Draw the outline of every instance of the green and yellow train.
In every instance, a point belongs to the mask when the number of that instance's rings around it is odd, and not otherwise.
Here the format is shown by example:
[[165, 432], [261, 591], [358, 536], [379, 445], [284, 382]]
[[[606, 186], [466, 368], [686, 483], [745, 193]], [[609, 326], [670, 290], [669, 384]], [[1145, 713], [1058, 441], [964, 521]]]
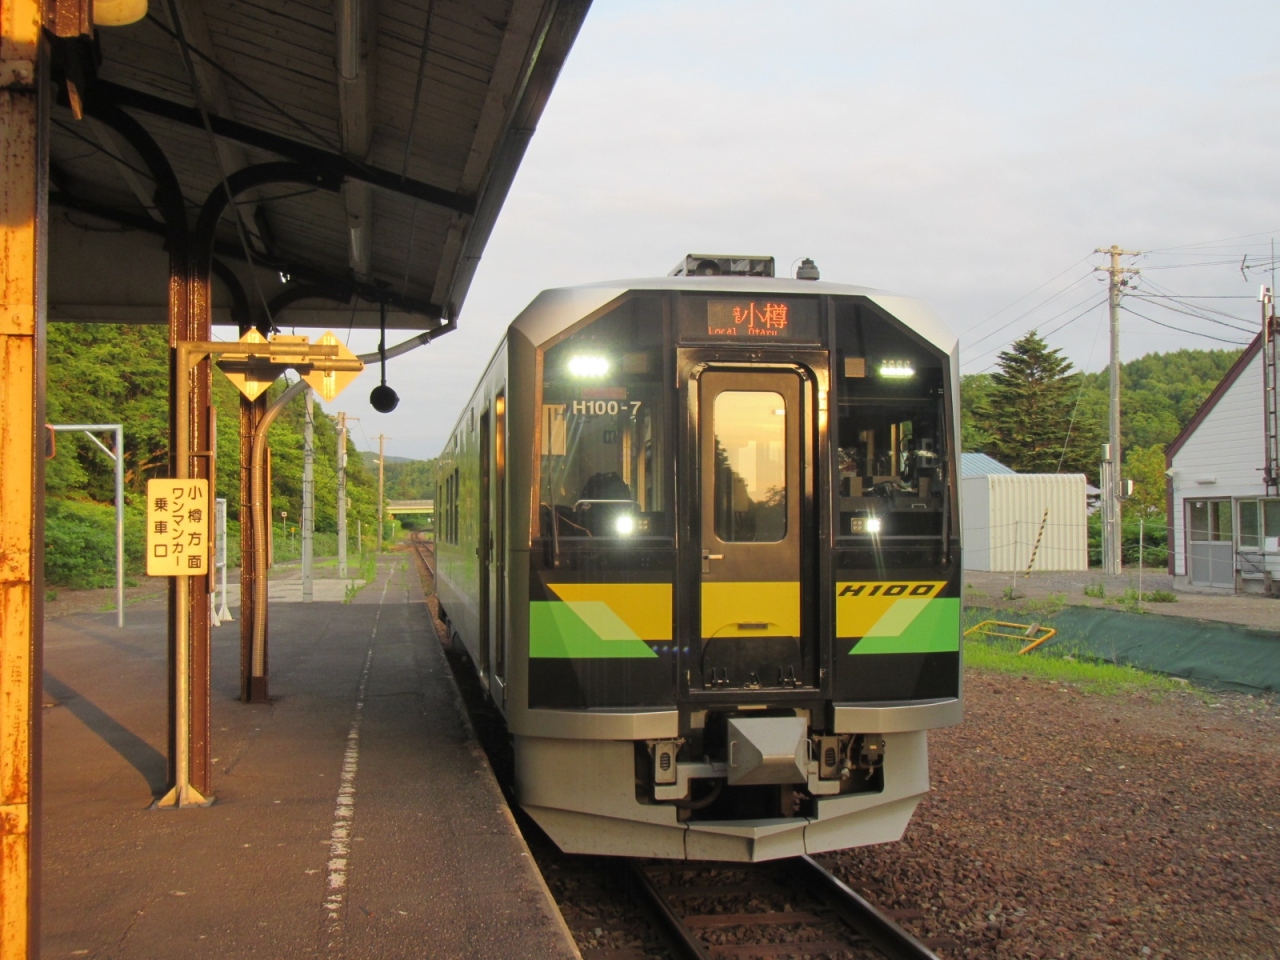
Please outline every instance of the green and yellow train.
[[956, 723], [961, 715], [957, 340], [925, 305], [910, 298], [820, 280], [807, 261], [796, 279], [774, 278], [772, 258], [693, 256], [667, 277], [548, 290], [511, 323], [440, 457], [436, 528], [439, 600], [455, 641], [467, 651], [514, 738], [518, 801], [562, 848], [569, 852], [715, 860], [761, 860], [896, 840], [928, 787], [927, 730]]

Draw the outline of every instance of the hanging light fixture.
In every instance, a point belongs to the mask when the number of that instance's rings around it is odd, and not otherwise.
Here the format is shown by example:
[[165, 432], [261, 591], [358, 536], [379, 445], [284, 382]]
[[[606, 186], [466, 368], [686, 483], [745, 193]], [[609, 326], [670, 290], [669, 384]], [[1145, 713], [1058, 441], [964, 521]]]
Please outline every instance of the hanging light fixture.
[[390, 413], [398, 406], [399, 398], [397, 392], [386, 384], [386, 304], [384, 300], [380, 304], [380, 330], [379, 353], [381, 365], [381, 384], [374, 388], [370, 395], [370, 402], [376, 412], [385, 413]]

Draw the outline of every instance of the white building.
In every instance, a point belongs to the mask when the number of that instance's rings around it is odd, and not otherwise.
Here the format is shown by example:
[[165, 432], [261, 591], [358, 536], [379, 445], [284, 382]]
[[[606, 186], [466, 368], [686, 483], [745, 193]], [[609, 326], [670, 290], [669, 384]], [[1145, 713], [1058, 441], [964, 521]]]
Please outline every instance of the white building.
[[1260, 336], [1251, 343], [1166, 451], [1168, 471], [1169, 568], [1177, 586], [1255, 593], [1273, 593], [1272, 579], [1280, 574], [1280, 497], [1266, 486], [1266, 434], [1263, 385], [1266, 364]]
[[1079, 571], [1088, 569], [1086, 480], [1083, 474], [1019, 474], [985, 454], [961, 453], [961, 511], [965, 570], [1018, 572], [1026, 570]]

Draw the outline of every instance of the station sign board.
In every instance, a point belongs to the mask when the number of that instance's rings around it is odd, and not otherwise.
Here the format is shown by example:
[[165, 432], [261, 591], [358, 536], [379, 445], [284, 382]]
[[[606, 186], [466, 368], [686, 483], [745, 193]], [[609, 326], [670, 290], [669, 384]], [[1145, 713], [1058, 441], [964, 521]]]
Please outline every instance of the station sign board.
[[207, 479], [154, 479], [147, 482], [146, 528], [147, 534], [147, 576], [200, 576], [210, 571], [210, 516], [209, 483]]

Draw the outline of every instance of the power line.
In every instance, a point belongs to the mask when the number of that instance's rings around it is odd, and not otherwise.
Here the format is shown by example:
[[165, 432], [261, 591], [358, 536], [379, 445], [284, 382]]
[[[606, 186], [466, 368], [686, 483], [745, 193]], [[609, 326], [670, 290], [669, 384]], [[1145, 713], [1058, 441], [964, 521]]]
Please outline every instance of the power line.
[[[1158, 295], [1163, 295], [1179, 302], [1182, 307], [1191, 310], [1198, 311], [1202, 319], [1212, 319], [1203, 314], [1211, 313], [1246, 325], [1250, 328], [1241, 332], [1254, 333], [1251, 325], [1252, 321], [1212, 307], [1182, 302], [1184, 298], [1158, 283], [1148, 279], [1147, 284], [1156, 291]], [[1245, 299], [1255, 299], [1250, 296]]]
[[1079, 313], [1052, 330], [1047, 332], [1043, 335], [1045, 339], [1055, 334], [1071, 324], [1085, 316], [1094, 309], [1105, 301], [1105, 297], [1091, 304]]
[[[1158, 305], [1167, 310], [1223, 326], [1238, 332], [1253, 334], [1254, 330], [1234, 325], [1223, 320], [1212, 317], [1187, 309], [1182, 309], [1167, 303], [1162, 303], [1149, 297], [1133, 294], [1132, 298]], [[1231, 318], [1243, 323], [1248, 322], [1241, 318], [1232, 316]]]
[[[1058, 274], [1050, 278], [1020, 297], [995, 312], [983, 320], [969, 327], [960, 333], [962, 337], [975, 331], [979, 328], [1055, 281], [1086, 260], [1088, 257], [1083, 257], [1063, 270]], [[1078, 280], [1049, 298], [1051, 300], [1079, 282]], [[1038, 309], [1034, 307], [1030, 310]]]
[[1155, 320], [1128, 307], [1122, 306], [1125, 311], [1159, 326], [1179, 332], [1191, 335], [1198, 336], [1239, 347], [1247, 346], [1249, 344], [1236, 341], [1228, 340], [1208, 334], [1175, 326]]
[[[986, 340], [1004, 330], [1033, 313], [1037, 310], [1061, 296], [1062, 296], [1085, 280], [1090, 278], [1091, 274], [1087, 273], [1071, 283], [1066, 287], [1032, 307], [1010, 320], [974, 341], [969, 346], [971, 349]], [[1069, 310], [1074, 308], [1066, 308]], [[975, 328], [971, 328], [970, 332]], [[1076, 263], [1071, 266], [1076, 266]], [[995, 315], [993, 317], [988, 319], [988, 320], [992, 319]], [[982, 326], [979, 324], [975, 326]], [[983, 321], [984, 323], [988, 321]], [[1061, 276], [1062, 274], [1057, 275]]]
[[[1085, 300], [1092, 301], [1082, 312], [1074, 316], [1045, 335], [1047, 337], [1052, 335], [1099, 306], [1104, 300], [1096, 299], [1096, 294], [1092, 294]], [[965, 358], [970, 362], [978, 358], [984, 357], [994, 352], [1006, 349], [1011, 345], [1012, 341], [993, 347]], [[1086, 301], [1080, 301], [1073, 305], [1063, 310], [1044, 321], [1046, 323], [1051, 322], [1082, 305]], [[993, 364], [983, 369], [989, 369]]]
[[1149, 254], [1156, 253], [1167, 253], [1171, 251], [1188, 250], [1195, 247], [1206, 246], [1257, 237], [1269, 237], [1280, 233], [1280, 228], [1271, 230], [1208, 241], [1204, 241], [1165, 248], [1159, 248], [1145, 251]]

